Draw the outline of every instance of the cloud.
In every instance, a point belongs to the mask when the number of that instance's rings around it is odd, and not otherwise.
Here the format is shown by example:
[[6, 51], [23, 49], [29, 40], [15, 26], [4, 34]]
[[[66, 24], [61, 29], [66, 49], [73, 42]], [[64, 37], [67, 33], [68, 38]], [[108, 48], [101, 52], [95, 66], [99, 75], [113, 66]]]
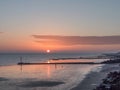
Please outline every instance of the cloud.
[[0, 32], [1, 35], [3, 32]]
[[32, 35], [33, 38], [35, 38], [35, 42], [42, 44], [53, 44], [68, 45], [109, 45], [120, 44], [120, 35], [116, 36], [65, 36], [51, 35]]

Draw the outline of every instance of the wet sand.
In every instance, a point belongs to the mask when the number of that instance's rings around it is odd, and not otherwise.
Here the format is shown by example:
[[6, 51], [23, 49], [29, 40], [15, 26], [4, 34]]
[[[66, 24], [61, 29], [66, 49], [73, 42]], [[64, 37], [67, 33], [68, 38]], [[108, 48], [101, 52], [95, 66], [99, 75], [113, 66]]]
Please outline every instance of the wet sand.
[[0, 76], [0, 81], [5, 81], [9, 80], [9, 79], [1, 77]]
[[98, 67], [101, 65], [74, 65], [70, 64], [72, 65], [56, 65], [58, 66], [52, 65], [28, 65], [22, 66], [22, 67], [18, 65], [6, 66], [2, 66], [0, 69], [0, 90], [69, 90], [73, 87], [77, 85], [85, 76], [87, 74], [93, 69]]
[[70, 90], [92, 90], [102, 82], [102, 78], [103, 80], [107, 75], [108, 73], [112, 71], [116, 71], [119, 70], [120, 66], [117, 64], [110, 64], [108, 65], [104, 65], [100, 71], [99, 72], [95, 72], [91, 71], [88, 75], [87, 74], [84, 80], [83, 78], [83, 81], [75, 87]]
[[[36, 90], [92, 90], [102, 82], [101, 80], [105, 78], [108, 72], [109, 73], [111, 71], [119, 70], [120, 66], [117, 64], [108, 64], [103, 66], [99, 65], [99, 66], [88, 65], [88, 68], [87, 65], [80, 65], [82, 66], [76, 65], [65, 65], [64, 68], [60, 66], [60, 70], [58, 65], [57, 69], [56, 70], [54, 66], [47, 66], [49, 67], [44, 66], [44, 68], [41, 67], [43, 66], [24, 66], [23, 70], [21, 72], [21, 68], [17, 66], [3, 67], [1, 69], [0, 86], [0, 90]], [[51, 77], [49, 77], [47, 76], [51, 74]], [[1, 70], [3, 70], [4, 68], [5, 72]], [[54, 73], [52, 73], [53, 72], [54, 70]], [[86, 71], [85, 69], [86, 67]], [[45, 71], [46, 69], [46, 73]], [[42, 71], [43, 70], [43, 73]], [[51, 72], [50, 71], [51, 69]], [[90, 74], [87, 74], [88, 73]], [[81, 75], [82, 74], [84, 75]]]
[[28, 82], [27, 82], [23, 84], [19, 85], [21, 87], [30, 88], [33, 87], [31, 88], [36, 87], [51, 87], [56, 86], [62, 84], [64, 84], [64, 82], [52, 81], [30, 81]]

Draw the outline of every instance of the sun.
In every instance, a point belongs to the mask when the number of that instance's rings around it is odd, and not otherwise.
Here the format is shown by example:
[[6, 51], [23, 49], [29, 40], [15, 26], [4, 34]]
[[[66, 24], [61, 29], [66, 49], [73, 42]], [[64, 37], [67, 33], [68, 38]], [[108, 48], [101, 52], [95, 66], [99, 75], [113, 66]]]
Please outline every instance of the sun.
[[49, 48], [48, 50], [46, 50], [47, 53], [51, 53], [50, 52]]

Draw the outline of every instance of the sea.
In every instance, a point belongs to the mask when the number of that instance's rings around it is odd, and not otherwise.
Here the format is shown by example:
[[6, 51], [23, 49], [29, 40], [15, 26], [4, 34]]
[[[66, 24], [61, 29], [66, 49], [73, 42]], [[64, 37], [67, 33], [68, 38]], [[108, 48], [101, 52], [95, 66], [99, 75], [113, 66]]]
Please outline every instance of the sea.
[[[57, 53], [51, 54], [45, 53], [47, 54], [36, 53], [38, 54], [34, 53], [24, 54], [25, 53], [20, 54], [16, 53], [12, 54], [6, 53], [8, 54], [0, 54], [0, 90], [69, 90], [73, 88], [79, 84], [86, 76], [88, 74], [91, 72], [95, 72], [100, 70], [102, 66], [103, 65], [99, 65], [79, 64], [67, 64], [61, 65], [63, 64], [49, 65], [17, 65], [18, 62], [20, 62], [22, 56], [22, 61], [25, 62], [29, 63], [36, 62], [34, 63], [46, 62], [49, 60], [53, 59], [51, 58], [75, 58], [83, 56], [91, 56], [94, 54], [71, 54], [73, 53], [67, 54], [59, 54]], [[73, 61], [89, 61], [89, 59], [76, 59]], [[103, 61], [103, 59], [95, 59], [91, 61], [98, 62]], [[70, 61], [68, 60], [67, 59], [63, 61]]]

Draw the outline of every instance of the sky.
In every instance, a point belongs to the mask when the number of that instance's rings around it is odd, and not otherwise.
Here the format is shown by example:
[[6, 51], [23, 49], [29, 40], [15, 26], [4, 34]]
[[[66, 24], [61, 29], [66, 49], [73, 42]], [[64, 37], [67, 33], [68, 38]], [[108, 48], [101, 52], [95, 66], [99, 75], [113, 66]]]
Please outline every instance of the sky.
[[72, 51], [77, 52], [97, 52], [102, 51], [100, 52], [119, 51], [120, 49], [120, 20], [119, 15], [120, 17], [120, 0], [0, 0], [0, 52], [44, 52], [49, 49], [53, 52], [68, 52]]

